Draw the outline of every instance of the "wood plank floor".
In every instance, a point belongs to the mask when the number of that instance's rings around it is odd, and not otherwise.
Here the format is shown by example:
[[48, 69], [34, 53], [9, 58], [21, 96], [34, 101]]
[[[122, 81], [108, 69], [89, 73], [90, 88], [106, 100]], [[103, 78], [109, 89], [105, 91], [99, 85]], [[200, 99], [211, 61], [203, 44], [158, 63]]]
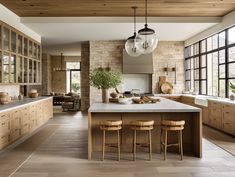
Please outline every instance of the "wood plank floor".
[[[235, 177], [235, 157], [214, 144], [203, 138], [203, 158], [201, 159], [185, 156], [183, 161], [179, 161], [179, 157], [178, 154], [168, 154], [168, 161], [162, 161], [163, 158], [161, 154], [153, 154], [153, 161], [147, 161], [148, 154], [138, 152], [138, 157], [136, 162], [133, 163], [131, 154], [122, 154], [122, 158], [120, 162], [116, 162], [116, 154], [107, 154], [107, 158], [104, 162], [100, 161], [101, 157], [101, 154], [95, 154], [95, 160], [89, 161], [87, 159], [87, 116], [79, 113], [56, 113], [53, 119], [52, 118], [45, 128], [49, 126], [56, 126], [57, 128], [53, 129], [52, 133], [48, 134], [48, 138], [44, 138], [42, 142], [38, 143], [37, 147], [27, 152], [27, 147], [22, 147], [20, 151], [24, 153], [28, 152], [27, 156], [21, 164], [18, 164], [18, 168], [7, 170], [12, 173], [6, 173], [7, 169], [12, 165], [14, 157], [11, 154], [16, 148], [7, 152], [2, 153], [0, 157], [0, 177], [5, 177], [9, 176], [14, 177], [144, 177], [142, 176], [149, 177]], [[31, 143], [39, 141], [39, 137], [33, 137], [30, 138]], [[22, 144], [18, 146], [18, 148], [22, 146]]]
[[235, 137], [233, 137], [231, 136], [216, 130], [210, 127], [206, 126], [205, 125], [203, 129], [204, 137], [205, 138], [222, 148], [235, 156]]

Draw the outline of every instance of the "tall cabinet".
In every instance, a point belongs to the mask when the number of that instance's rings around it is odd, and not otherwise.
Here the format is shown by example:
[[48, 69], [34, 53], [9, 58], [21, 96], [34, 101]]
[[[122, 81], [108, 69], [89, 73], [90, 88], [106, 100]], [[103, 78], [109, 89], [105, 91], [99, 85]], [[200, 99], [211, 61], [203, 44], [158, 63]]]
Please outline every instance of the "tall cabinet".
[[12, 27], [8, 25], [1, 21], [0, 22], [0, 84], [10, 84], [33, 85], [37, 85], [41, 83], [41, 44], [24, 34]]

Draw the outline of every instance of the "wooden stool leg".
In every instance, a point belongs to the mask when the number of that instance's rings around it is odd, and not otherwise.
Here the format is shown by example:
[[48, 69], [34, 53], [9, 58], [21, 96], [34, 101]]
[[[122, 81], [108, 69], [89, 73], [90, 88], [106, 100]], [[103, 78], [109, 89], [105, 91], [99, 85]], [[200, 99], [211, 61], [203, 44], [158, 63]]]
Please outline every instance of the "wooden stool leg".
[[165, 130], [165, 136], [164, 149], [164, 160], [166, 160], [167, 146], [167, 130]]
[[104, 157], [105, 149], [105, 130], [103, 130], [103, 136], [102, 149], [102, 161], [104, 161]]
[[160, 153], [162, 153], [162, 128], [160, 131]]
[[152, 158], [152, 143], [151, 134], [151, 130], [149, 130], [149, 159], [151, 162]]
[[180, 130], [180, 140], [181, 154], [181, 160], [183, 160], [183, 149], [182, 136], [182, 130]]
[[118, 161], [120, 161], [120, 143], [119, 130], [117, 132], [117, 136], [118, 150]]
[[180, 131], [181, 130], [177, 131], [178, 135], [178, 147], [179, 149], [178, 150], [180, 155], [181, 151], [181, 143], [180, 145], [181, 139], [180, 135]]
[[136, 156], [136, 130], [134, 130], [134, 135], [133, 148], [133, 159], [135, 162]]

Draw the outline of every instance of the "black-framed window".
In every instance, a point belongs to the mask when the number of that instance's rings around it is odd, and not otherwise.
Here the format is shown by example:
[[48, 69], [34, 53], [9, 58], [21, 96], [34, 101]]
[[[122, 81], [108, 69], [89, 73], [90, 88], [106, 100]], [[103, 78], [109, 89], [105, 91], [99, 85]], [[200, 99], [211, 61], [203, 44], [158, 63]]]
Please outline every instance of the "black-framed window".
[[228, 97], [231, 93], [229, 87], [229, 83], [231, 82], [235, 83], [235, 25], [222, 31], [207, 38], [193, 44], [185, 48], [185, 80], [186, 90], [192, 90], [201, 94], [206, 95], [210, 95], [222, 97]]
[[81, 86], [80, 71], [81, 71], [80, 66], [81, 65], [80, 62], [66, 62], [67, 76], [66, 82], [67, 82], [66, 86], [67, 88], [67, 92], [78, 93], [79, 95], [81, 90]]

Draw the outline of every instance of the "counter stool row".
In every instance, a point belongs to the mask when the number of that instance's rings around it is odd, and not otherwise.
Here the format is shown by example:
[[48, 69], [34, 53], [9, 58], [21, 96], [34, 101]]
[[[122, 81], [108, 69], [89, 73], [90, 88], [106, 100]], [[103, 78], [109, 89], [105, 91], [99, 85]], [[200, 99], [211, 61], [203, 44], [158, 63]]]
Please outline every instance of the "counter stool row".
[[[161, 123], [161, 150], [164, 149], [164, 160], [166, 160], [167, 148], [171, 146], [178, 146], [181, 159], [182, 161], [183, 157], [183, 151], [182, 134], [183, 128], [184, 130], [185, 121], [181, 121], [163, 120]], [[154, 126], [154, 121], [152, 120], [139, 120], [131, 122], [131, 128], [133, 131], [133, 160], [137, 159], [136, 158], [136, 146], [139, 145], [147, 145], [149, 149], [149, 160], [153, 159], [152, 158], [152, 138], [151, 131], [153, 130]], [[105, 120], [100, 123], [100, 128], [103, 132], [102, 145], [102, 160], [104, 160], [105, 153], [106, 139], [106, 132], [112, 131], [116, 131], [117, 133], [117, 147], [118, 157], [118, 162], [120, 159], [120, 131], [122, 128], [122, 120]], [[148, 143], [143, 144], [137, 143], [137, 131], [144, 131], [148, 133], [149, 139]], [[178, 133], [178, 143], [172, 144], [168, 144], [168, 131], [173, 131]]]

